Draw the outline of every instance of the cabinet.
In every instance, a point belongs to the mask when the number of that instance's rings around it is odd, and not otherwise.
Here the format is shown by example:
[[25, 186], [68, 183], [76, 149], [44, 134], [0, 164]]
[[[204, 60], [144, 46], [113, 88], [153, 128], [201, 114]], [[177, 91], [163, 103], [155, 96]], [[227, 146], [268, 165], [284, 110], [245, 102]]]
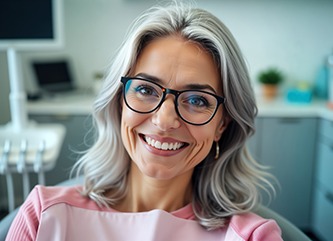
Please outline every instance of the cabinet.
[[316, 164], [315, 182], [314, 191], [313, 214], [313, 228], [316, 234], [324, 240], [331, 240], [333, 236], [333, 226], [332, 222], [333, 218], [333, 174], [332, 176], [333, 168], [333, 121], [323, 120], [320, 121], [319, 128], [319, 134]]
[[[269, 207], [288, 219], [297, 226], [303, 229], [309, 229], [311, 224], [311, 202], [313, 178], [313, 172], [315, 152], [317, 118], [265, 118], [261, 117], [256, 120], [257, 133], [252, 137], [249, 143], [249, 147], [255, 158], [261, 163], [272, 168], [269, 170], [278, 180], [280, 186], [277, 190], [277, 196], [269, 203]], [[264, 203], [268, 201], [264, 199]]]

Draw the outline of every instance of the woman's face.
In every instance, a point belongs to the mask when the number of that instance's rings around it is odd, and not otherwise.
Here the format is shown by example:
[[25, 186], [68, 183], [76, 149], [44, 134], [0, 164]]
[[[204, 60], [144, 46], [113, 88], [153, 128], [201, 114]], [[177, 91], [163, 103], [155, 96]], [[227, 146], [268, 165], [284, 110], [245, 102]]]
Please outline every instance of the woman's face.
[[[208, 154], [212, 146], [213, 142], [219, 140], [225, 128], [222, 118], [222, 107], [220, 106], [214, 118], [207, 124], [200, 126], [191, 125], [183, 121], [176, 113], [174, 102], [175, 95], [168, 94], [160, 108], [153, 112], [148, 114], [143, 114], [137, 113], [129, 109], [123, 101], [121, 129], [122, 138], [124, 145], [132, 160], [144, 175], [160, 179], [171, 179], [178, 176], [185, 175], [192, 175], [194, 167], [200, 163]], [[210, 54], [204, 51], [198, 44], [187, 41], [177, 36], [171, 36], [157, 39], [148, 44], [141, 53], [134, 68], [131, 72], [131, 77], [142, 77], [157, 82], [164, 87], [179, 90], [185, 90], [190, 89], [193, 84], [203, 86], [204, 90], [218, 95], [222, 95], [222, 89], [219, 72]], [[162, 150], [158, 142], [165, 146], [173, 145], [172, 150]]]

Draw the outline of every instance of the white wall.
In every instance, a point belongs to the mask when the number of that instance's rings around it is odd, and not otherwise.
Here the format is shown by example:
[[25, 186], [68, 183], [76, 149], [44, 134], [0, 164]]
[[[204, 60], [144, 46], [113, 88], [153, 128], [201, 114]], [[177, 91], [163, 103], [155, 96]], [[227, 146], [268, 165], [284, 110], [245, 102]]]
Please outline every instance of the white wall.
[[[197, 0], [198, 5], [216, 14], [230, 29], [234, 34], [249, 64], [251, 76], [255, 79], [258, 71], [270, 66], [276, 66], [285, 72], [289, 84], [302, 80], [313, 83], [318, 69], [323, 63], [325, 57], [333, 51], [333, 0], [327, 0], [241, 0]], [[56, 52], [23, 53], [22, 57], [25, 68], [26, 86], [30, 89], [34, 88], [31, 82], [31, 75], [29, 71], [29, 63], [30, 59], [64, 56], [68, 57], [72, 60], [75, 77], [79, 86], [86, 87], [91, 86], [94, 72], [103, 70], [108, 63], [110, 58], [121, 42], [129, 24], [143, 10], [152, 5], [156, 1], [132, 0], [64, 0], [65, 14], [65, 41], [66, 45], [64, 50]], [[8, 96], [9, 90], [8, 77], [6, 71], [6, 60], [4, 52], [0, 52], [0, 125], [9, 119], [8, 100], [2, 96]]]
[[250, 1], [242, 0], [244, 1], [226, 1], [203, 3], [201, 5], [216, 14], [231, 29], [239, 43], [249, 63], [251, 72], [254, 76], [261, 69], [271, 66], [279, 66], [286, 74], [289, 81], [296, 81], [300, 80], [313, 81], [318, 68], [323, 62], [324, 57], [333, 51], [333, 1], [326, 0], [283, 0], [276, 1], [264, 0]]

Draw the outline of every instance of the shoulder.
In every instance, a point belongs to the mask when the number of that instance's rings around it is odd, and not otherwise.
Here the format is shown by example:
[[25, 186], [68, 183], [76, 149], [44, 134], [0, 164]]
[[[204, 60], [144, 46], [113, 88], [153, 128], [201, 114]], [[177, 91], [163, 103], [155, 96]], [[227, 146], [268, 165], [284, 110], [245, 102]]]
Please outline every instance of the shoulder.
[[258, 215], [253, 213], [244, 213], [246, 214], [235, 215], [230, 219], [229, 227], [239, 236], [244, 240], [251, 240], [255, 241], [264, 240], [282, 240], [281, 235], [281, 231], [279, 227], [275, 221], [270, 219], [265, 219]]
[[50, 207], [61, 203], [66, 204], [72, 206], [80, 207], [84, 207], [90, 209], [99, 209], [98, 205], [93, 201], [89, 198], [81, 194], [82, 186], [55, 186], [49, 187], [37, 185], [34, 189], [30, 194], [29, 199], [35, 203], [39, 203], [41, 207], [41, 213]]
[[80, 193], [81, 187], [79, 186], [69, 186], [71, 187], [63, 186], [45, 186], [37, 185], [32, 192], [32, 195], [35, 191], [35, 195], [39, 198], [41, 202], [47, 205], [50, 203], [62, 201], [69, 201], [76, 198], [81, 196]]
[[54, 187], [36, 186], [30, 193], [25, 201], [20, 208], [12, 224], [8, 233], [8, 240], [35, 240], [39, 227], [41, 220], [42, 214], [46, 211], [51, 207], [63, 203], [67, 205], [81, 207], [87, 207], [96, 208], [97, 205], [91, 200], [89, 198], [85, 197], [80, 194], [81, 187], [78, 186], [74, 187]]

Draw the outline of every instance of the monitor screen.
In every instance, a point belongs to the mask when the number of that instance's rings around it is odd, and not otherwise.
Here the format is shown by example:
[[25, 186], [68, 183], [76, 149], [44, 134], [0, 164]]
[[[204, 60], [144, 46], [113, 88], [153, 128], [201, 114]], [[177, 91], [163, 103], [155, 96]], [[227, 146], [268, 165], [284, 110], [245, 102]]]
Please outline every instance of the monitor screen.
[[46, 47], [61, 47], [62, 41], [62, 0], [35, 0], [31, 1], [23, 0], [0, 0], [0, 49], [6, 49], [11, 47], [17, 49], [27, 50], [32, 49], [40, 49]]
[[60, 92], [73, 90], [74, 88], [72, 76], [70, 70], [69, 64], [67, 60], [58, 60], [60, 61], [46, 62], [34, 62], [32, 63], [35, 76], [38, 85], [40, 89], [44, 92], [52, 93], [53, 92]]

